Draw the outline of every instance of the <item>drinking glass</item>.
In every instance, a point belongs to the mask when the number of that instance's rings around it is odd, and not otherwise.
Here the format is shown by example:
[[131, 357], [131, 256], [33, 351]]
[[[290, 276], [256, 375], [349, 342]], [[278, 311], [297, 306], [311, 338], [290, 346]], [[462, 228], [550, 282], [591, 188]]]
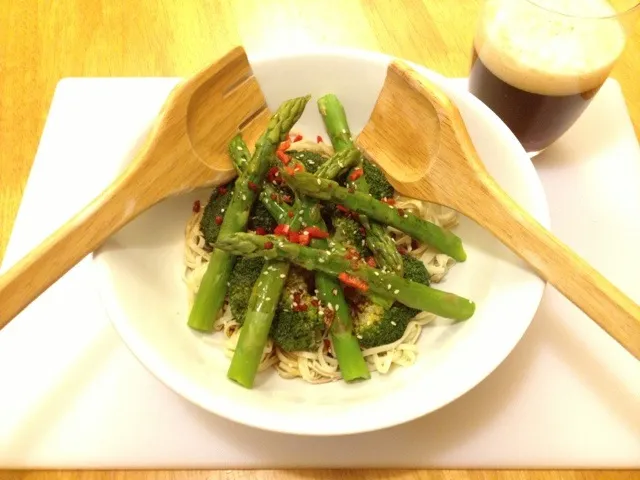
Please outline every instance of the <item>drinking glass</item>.
[[495, 112], [513, 132], [531, 157], [548, 147], [568, 130], [586, 108], [606, 79], [623, 50], [640, 12], [640, 1], [574, 0], [486, 0], [481, 11], [474, 40], [469, 90]]

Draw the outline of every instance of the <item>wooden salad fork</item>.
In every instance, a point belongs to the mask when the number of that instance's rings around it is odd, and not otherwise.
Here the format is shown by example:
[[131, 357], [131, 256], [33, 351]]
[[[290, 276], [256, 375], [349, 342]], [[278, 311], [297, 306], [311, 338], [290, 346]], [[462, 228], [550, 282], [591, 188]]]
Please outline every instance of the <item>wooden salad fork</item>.
[[217, 61], [177, 86], [168, 97], [145, 143], [125, 171], [95, 200], [0, 277], [0, 329], [4, 326], [31, 302], [84, 257], [100, 246], [106, 239], [147, 209], [166, 198], [200, 188], [224, 183], [235, 177], [235, 170], [228, 156], [228, 143], [237, 132], [242, 132], [247, 142], [254, 142], [269, 123], [269, 114], [264, 96], [253, 74], [245, 52], [238, 46]]
[[357, 144], [367, 156], [384, 169], [395, 189], [404, 195], [447, 206], [469, 217], [488, 230], [510, 249], [528, 263], [539, 276], [551, 284], [596, 322], [634, 356], [640, 360], [640, 307], [535, 220], [506, 194], [489, 174], [476, 152], [459, 111], [442, 90], [402, 62], [393, 62], [389, 65], [385, 82], [369, 121], [357, 139]]

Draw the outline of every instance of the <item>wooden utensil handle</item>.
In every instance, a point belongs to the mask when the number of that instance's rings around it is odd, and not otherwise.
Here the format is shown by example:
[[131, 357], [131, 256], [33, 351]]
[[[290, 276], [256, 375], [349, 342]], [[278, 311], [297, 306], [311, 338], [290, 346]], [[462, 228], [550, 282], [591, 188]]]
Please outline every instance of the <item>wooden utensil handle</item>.
[[623, 293], [522, 209], [492, 180], [486, 175], [482, 189], [487, 197], [484, 202], [476, 202], [483, 208], [474, 212], [475, 220], [490, 231], [507, 246], [532, 266], [539, 276], [554, 286], [565, 296], [589, 316], [634, 356], [640, 360], [640, 306]]
[[91, 203], [0, 277], [0, 329], [2, 328], [36, 298], [83, 258], [102, 244], [108, 237], [141, 212], [150, 206], [148, 196], [136, 194], [145, 189], [140, 184], [143, 180], [133, 165], [110, 187]]

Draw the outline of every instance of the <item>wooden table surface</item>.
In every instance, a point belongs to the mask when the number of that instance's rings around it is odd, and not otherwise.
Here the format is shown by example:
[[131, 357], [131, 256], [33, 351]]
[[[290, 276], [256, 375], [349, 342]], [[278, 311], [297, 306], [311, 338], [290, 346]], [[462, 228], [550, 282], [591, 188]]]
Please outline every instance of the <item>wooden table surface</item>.
[[[66, 76], [187, 76], [235, 45], [242, 44], [251, 53], [286, 49], [290, 46], [346, 46], [380, 51], [415, 61], [448, 76], [465, 76], [468, 70], [472, 37], [480, 0], [268, 0], [138, 0], [134, 1], [120, 0], [1, 0], [0, 16], [0, 260], [5, 249], [44, 124], [56, 83]], [[177, 472], [141, 472], [131, 477], [138, 480], [186, 478], [190, 480], [213, 479], [337, 478], [342, 479], [368, 478], [421, 479], [490, 478], [493, 472], [400, 472], [336, 472], [191, 472], [183, 476]], [[612, 75], [621, 82], [637, 135], [640, 130], [640, 29], [637, 25], [627, 48]], [[33, 480], [40, 479], [99, 480], [125, 477], [115, 473], [83, 473], [5, 472], [0, 478]], [[538, 472], [535, 478], [596, 478], [599, 473]], [[523, 479], [526, 473], [504, 472], [504, 478]], [[619, 472], [612, 478], [631, 478], [631, 472]]]

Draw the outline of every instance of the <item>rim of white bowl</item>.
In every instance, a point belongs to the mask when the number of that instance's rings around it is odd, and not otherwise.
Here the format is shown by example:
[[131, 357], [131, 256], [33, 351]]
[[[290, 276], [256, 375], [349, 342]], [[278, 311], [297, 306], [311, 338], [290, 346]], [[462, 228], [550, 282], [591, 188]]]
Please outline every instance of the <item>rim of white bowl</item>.
[[[107, 315], [128, 348], [146, 369], [169, 388], [190, 402], [212, 413], [241, 424], [267, 431], [304, 436], [337, 436], [358, 434], [381, 430], [404, 424], [438, 410], [461, 397], [487, 378], [509, 355], [520, 341], [529, 327], [538, 308], [547, 283], [541, 280], [531, 289], [532, 309], [528, 314], [528, 322], [522, 322], [522, 329], [507, 342], [502, 342], [498, 348], [492, 350], [491, 361], [485, 360], [483, 369], [472, 376], [451, 395], [446, 399], [423, 411], [416, 409], [402, 409], [394, 416], [380, 416], [375, 421], [353, 422], [346, 428], [331, 428], [330, 422], [313, 423], [317, 428], [310, 431], [309, 425], [279, 423], [278, 419], [270, 416], [247, 414], [247, 407], [229, 409], [219, 401], [210, 397], [204, 399], [185, 377], [164, 364], [162, 357], [146, 344], [129, 325], [125, 314], [114, 297], [102, 293], [109, 290], [103, 275], [99, 275], [100, 257], [93, 254], [94, 278]], [[422, 74], [438, 83], [446, 83], [452, 80], [411, 61], [381, 53], [360, 49], [331, 47], [327, 48], [313, 48], [254, 56], [248, 55], [252, 64], [302, 57], [341, 57], [387, 64], [394, 59], [402, 60]], [[533, 190], [538, 211], [533, 213], [539, 223], [548, 228], [550, 223], [547, 200], [534, 167], [527, 154], [513, 134], [494, 112], [469, 92], [464, 92], [471, 106], [481, 117], [490, 122], [512, 151], [520, 153], [512, 159], [530, 176], [538, 180]]]

